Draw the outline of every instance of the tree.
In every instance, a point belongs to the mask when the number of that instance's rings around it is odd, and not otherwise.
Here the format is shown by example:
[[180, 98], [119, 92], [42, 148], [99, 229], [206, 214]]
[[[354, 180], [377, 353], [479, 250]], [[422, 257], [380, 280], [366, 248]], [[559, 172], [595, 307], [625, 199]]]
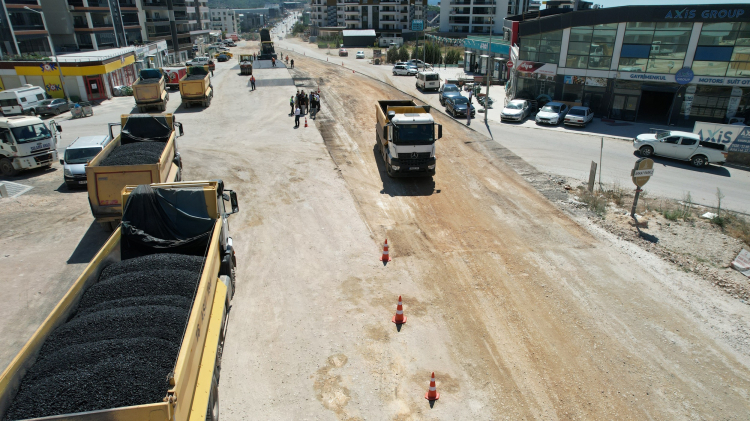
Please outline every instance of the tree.
[[387, 50], [386, 61], [389, 63], [395, 63], [400, 60], [399, 59], [399, 50], [394, 46]]
[[461, 59], [461, 53], [459, 50], [451, 48], [446, 54], [445, 61], [446, 64], [457, 64]]
[[428, 42], [419, 48], [416, 48], [412, 53], [411, 58], [416, 59], [422, 60], [424, 56], [424, 61], [431, 64], [439, 64], [443, 63], [443, 59], [440, 46], [437, 44], [432, 42]]
[[303, 23], [298, 21], [294, 25], [292, 29], [292, 33], [294, 34], [303, 33], [307, 31], [309, 27]]
[[403, 45], [399, 48], [399, 52], [398, 61], [408, 61], [409, 59], [409, 51], [406, 45], [402, 44]]

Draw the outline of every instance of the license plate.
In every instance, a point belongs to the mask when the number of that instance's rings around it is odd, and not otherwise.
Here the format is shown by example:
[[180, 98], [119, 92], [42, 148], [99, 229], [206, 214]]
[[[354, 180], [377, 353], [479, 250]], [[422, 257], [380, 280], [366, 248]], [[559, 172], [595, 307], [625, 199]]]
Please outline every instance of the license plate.
[[419, 167], [411, 167], [408, 169], [413, 170], [419, 170]]
[[87, 184], [87, 180], [83, 180], [85, 181], [79, 181], [78, 184]]

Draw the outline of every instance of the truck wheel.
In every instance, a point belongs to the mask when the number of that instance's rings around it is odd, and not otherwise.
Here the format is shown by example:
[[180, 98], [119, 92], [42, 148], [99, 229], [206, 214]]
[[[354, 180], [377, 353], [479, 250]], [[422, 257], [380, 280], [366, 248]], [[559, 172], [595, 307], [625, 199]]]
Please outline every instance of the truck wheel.
[[390, 164], [386, 162], [386, 171], [388, 176], [392, 178], [394, 177], [394, 176], [391, 164]]
[[190, 103], [184, 103], [185, 107], [186, 108], [190, 108]]
[[706, 157], [701, 155], [695, 155], [691, 160], [691, 164], [696, 167], [701, 167], [706, 166], [708, 165], [708, 161]]
[[0, 160], [0, 172], [4, 176], [8, 177], [17, 175], [18, 171], [14, 168], [12, 163], [9, 159], [5, 158], [1, 159]]
[[205, 421], [219, 421], [219, 400], [218, 383], [215, 376], [212, 381]]
[[231, 270], [231, 275], [232, 297], [231, 297], [232, 299], [236, 291], [236, 266], [233, 266]]
[[648, 157], [652, 156], [654, 151], [652, 147], [648, 146], [644, 146], [639, 149], [639, 154], [643, 157]]

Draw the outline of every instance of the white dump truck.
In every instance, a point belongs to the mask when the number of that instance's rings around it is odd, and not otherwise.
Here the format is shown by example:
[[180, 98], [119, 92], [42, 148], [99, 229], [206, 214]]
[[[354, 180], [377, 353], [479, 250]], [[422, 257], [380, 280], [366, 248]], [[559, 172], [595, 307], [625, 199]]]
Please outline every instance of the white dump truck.
[[35, 116], [15, 116], [11, 117], [0, 118], [0, 174], [6, 177], [16, 175], [19, 171], [41, 167], [50, 167], [57, 159], [57, 135], [61, 130], [60, 126], [50, 121], [51, 130], [41, 119]]
[[380, 100], [376, 106], [376, 140], [385, 164], [387, 173], [390, 177], [403, 176], [431, 176], [435, 175], [436, 166], [435, 141], [442, 137], [442, 125], [436, 124], [430, 113], [430, 105], [418, 106], [411, 100]]

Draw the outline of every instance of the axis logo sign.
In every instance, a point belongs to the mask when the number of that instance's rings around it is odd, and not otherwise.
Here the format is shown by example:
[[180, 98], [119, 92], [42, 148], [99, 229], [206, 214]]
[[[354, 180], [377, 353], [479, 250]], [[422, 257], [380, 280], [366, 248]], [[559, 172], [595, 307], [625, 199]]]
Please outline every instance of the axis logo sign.
[[670, 9], [664, 17], [664, 19], [695, 19], [699, 16], [702, 20], [721, 19], [737, 19], [746, 13], [744, 9], [709, 9], [701, 10], [699, 14], [697, 9], [685, 8], [681, 10], [675, 9]]

